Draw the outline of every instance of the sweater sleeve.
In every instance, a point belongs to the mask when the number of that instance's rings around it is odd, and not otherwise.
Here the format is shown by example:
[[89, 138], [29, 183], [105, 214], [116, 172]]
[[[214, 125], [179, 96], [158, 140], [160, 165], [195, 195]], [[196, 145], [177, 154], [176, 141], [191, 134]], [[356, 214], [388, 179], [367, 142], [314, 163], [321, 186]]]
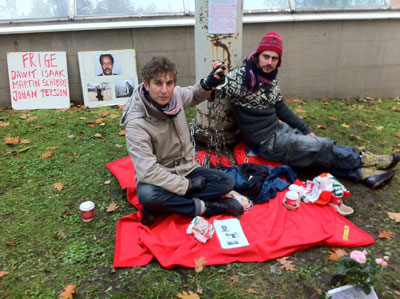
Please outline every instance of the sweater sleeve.
[[283, 100], [281, 100], [277, 101], [275, 105], [276, 113], [277, 114], [279, 119], [283, 121], [293, 128], [295, 129], [299, 129], [304, 135], [306, 135], [312, 132], [311, 128], [292, 111]]

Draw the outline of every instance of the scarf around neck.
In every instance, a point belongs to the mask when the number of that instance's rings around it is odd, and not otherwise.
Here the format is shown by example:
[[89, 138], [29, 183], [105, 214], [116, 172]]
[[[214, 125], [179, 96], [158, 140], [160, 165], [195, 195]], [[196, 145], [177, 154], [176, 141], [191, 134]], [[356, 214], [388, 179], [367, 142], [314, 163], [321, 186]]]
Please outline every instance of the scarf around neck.
[[259, 69], [256, 64], [254, 60], [255, 58], [254, 56], [255, 52], [253, 52], [247, 57], [246, 62], [246, 73], [244, 83], [244, 87], [245, 91], [257, 92], [259, 90], [259, 86], [260, 82], [262, 83], [269, 84], [275, 79], [278, 73], [278, 68], [276, 68], [273, 72], [269, 73], [266, 73]]
[[175, 95], [176, 94], [173, 94], [171, 99], [168, 103], [168, 104], [163, 107], [159, 105], [151, 99], [149, 94], [144, 87], [142, 84], [139, 88], [139, 92], [146, 108], [151, 115], [157, 118], [165, 120], [171, 118], [175, 117], [180, 111], [181, 109], [180, 105]]

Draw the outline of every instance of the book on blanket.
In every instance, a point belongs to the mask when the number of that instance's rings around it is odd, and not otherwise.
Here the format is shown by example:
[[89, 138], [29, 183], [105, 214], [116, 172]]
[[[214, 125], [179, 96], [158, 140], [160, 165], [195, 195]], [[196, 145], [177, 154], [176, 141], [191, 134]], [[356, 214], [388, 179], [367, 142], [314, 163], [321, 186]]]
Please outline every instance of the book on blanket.
[[218, 238], [223, 249], [228, 249], [249, 246], [248, 241], [242, 229], [240, 222], [236, 217], [231, 219], [219, 220], [214, 220], [214, 226], [217, 233]]

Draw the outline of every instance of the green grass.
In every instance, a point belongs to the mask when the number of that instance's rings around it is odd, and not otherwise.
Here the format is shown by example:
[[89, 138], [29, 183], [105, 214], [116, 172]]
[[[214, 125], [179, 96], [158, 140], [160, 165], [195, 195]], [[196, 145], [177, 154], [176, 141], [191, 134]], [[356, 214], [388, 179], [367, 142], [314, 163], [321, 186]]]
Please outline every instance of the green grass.
[[[109, 162], [127, 156], [124, 137], [120, 135], [119, 118], [107, 118], [112, 114], [121, 115], [121, 110], [111, 107], [104, 107], [90, 110], [73, 108], [66, 111], [36, 110], [26, 112], [3, 109], [0, 113], [0, 122], [10, 124], [0, 128], [0, 271], [6, 271], [10, 273], [0, 279], [0, 298], [57, 298], [67, 284], [77, 285], [74, 298], [176, 298], [177, 294], [188, 290], [199, 293], [201, 298], [324, 298], [324, 293], [333, 287], [329, 282], [338, 264], [328, 260], [329, 247], [317, 247], [296, 253], [289, 258], [298, 269], [294, 273], [281, 270], [276, 260], [260, 263], [239, 263], [207, 267], [200, 273], [181, 267], [165, 270], [155, 261], [144, 267], [117, 269], [113, 274], [109, 266], [113, 261], [116, 220], [137, 211], [128, 202], [116, 179], [104, 165]], [[400, 113], [395, 110], [400, 108], [400, 101], [396, 99], [379, 100], [353, 99], [349, 100], [329, 100], [327, 104], [316, 100], [288, 103], [294, 110], [300, 108], [305, 111], [299, 113], [318, 135], [329, 137], [344, 145], [361, 146], [378, 153], [388, 153], [400, 148], [400, 140], [396, 135], [400, 130]], [[387, 217], [386, 211], [400, 212], [400, 179], [396, 176], [388, 186], [378, 190], [371, 190], [361, 185], [346, 180], [342, 181], [353, 193], [346, 203], [355, 208], [355, 214], [349, 219], [376, 238], [376, 244], [367, 248], [378, 255], [390, 254], [389, 267], [381, 279], [381, 288], [377, 291], [380, 298], [398, 298], [400, 287], [400, 232], [399, 225]], [[96, 203], [95, 221], [87, 223], [81, 222], [78, 205], [86, 199]], [[4, 143], [4, 137], [17, 137], [29, 139], [31, 143], [10, 145]], [[390, 230], [393, 234], [392, 239], [378, 239], [377, 234], [383, 230]], [[112, 202], [116, 202], [120, 206], [114, 213], [107, 213], [106, 208]], [[65, 186], [61, 192], [53, 188], [55, 182], [62, 182]], [[43, 159], [41, 154], [50, 150], [53, 156]], [[100, 118], [105, 118], [103, 123], [89, 126]], [[26, 114], [38, 117], [33, 119], [26, 118]], [[190, 118], [195, 114], [193, 110], [189, 112]], [[318, 129], [321, 124], [327, 129]], [[108, 112], [107, 116], [100, 116], [104, 112]], [[110, 179], [111, 184], [103, 184]]]

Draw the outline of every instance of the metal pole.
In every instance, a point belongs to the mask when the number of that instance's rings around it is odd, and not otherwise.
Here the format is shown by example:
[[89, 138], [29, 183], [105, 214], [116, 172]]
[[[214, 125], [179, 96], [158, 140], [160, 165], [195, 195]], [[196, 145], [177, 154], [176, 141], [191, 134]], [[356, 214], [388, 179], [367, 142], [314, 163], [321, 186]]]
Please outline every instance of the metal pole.
[[[212, 62], [217, 60], [224, 61], [227, 73], [240, 65], [242, 61], [242, 22], [243, 0], [195, 0], [195, 48], [196, 80], [197, 82], [209, 74], [212, 68]], [[197, 106], [197, 121], [196, 125], [198, 128], [195, 133], [195, 139], [203, 143], [208, 143], [208, 135], [210, 130], [215, 130], [215, 121], [210, 122], [209, 118], [216, 120], [216, 115], [211, 115], [206, 101]], [[222, 108], [219, 111], [218, 119], [220, 120], [217, 125], [219, 130], [223, 130], [226, 143], [232, 143], [238, 140], [237, 136], [230, 104], [229, 99], [221, 99]]]

